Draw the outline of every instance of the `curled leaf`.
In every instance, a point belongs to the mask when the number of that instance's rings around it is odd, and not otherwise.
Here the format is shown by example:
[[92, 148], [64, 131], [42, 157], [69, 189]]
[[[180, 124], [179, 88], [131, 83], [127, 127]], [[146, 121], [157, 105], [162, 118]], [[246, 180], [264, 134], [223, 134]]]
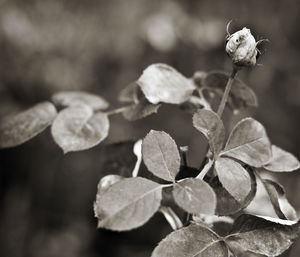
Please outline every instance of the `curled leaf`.
[[288, 219], [288, 218], [293, 220], [297, 219], [297, 215], [295, 210], [289, 202], [286, 197], [284, 189], [281, 185], [274, 181], [267, 179], [262, 179], [262, 182], [268, 194], [273, 207], [275, 212], [280, 219]]
[[145, 96], [150, 103], [157, 104], [161, 102], [175, 104], [180, 104], [186, 101], [191, 97], [194, 90], [195, 90], [195, 86], [192, 82], [177, 71], [172, 67], [168, 65], [164, 64], [152, 64], [144, 70], [137, 82], [140, 86]]
[[12, 115], [10, 115], [2, 119], [0, 123], [0, 147], [3, 148], [16, 146], [21, 144], [31, 139], [40, 133], [48, 127], [53, 121], [57, 114], [56, 110], [53, 104], [49, 102], [42, 102], [22, 112]]

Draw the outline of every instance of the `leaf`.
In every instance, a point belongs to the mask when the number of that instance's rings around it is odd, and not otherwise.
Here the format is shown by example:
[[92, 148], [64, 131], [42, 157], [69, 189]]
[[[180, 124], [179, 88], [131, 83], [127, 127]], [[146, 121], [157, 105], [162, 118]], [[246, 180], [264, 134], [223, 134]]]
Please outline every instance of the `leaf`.
[[[258, 105], [257, 98], [253, 90], [240, 80], [239, 79], [235, 79], [231, 89], [227, 103], [232, 109], [239, 109], [247, 107], [257, 107]], [[203, 75], [202, 83], [206, 90], [213, 92], [218, 95], [220, 99], [221, 99], [227, 83], [228, 79], [230, 75], [226, 73], [219, 71], [213, 71], [204, 76]]]
[[241, 161], [251, 166], [256, 167], [261, 167], [269, 161], [271, 157], [271, 147], [270, 142], [267, 136], [265, 129], [262, 124], [255, 120], [251, 118], [245, 118], [238, 123], [233, 129], [231, 133], [224, 149], [220, 155], [232, 157]]
[[265, 165], [264, 164], [264, 168], [270, 171], [277, 172], [288, 172], [296, 170], [300, 168], [300, 164], [298, 159], [295, 156], [288, 152], [283, 150], [280, 148], [274, 145], [272, 145], [272, 156], [270, 161]]
[[157, 104], [155, 105], [145, 101], [141, 101], [143, 102], [140, 102], [131, 106], [124, 111], [122, 113], [125, 119], [132, 121], [138, 120], [146, 117], [154, 113], [158, 113], [157, 112], [161, 105], [159, 104]]
[[0, 147], [3, 148], [16, 146], [21, 144], [31, 139], [40, 133], [48, 127], [53, 121], [57, 114], [56, 110], [53, 104], [49, 102], [42, 102], [28, 109], [17, 114], [7, 116], [1, 120], [0, 125]]
[[205, 108], [210, 109], [209, 103], [203, 98], [202, 98], [195, 96], [191, 96], [187, 101], [179, 105], [178, 107], [182, 110], [187, 112], [193, 114], [199, 109]]
[[251, 180], [250, 176], [246, 170], [237, 162], [231, 159], [227, 158], [218, 158], [215, 163], [215, 169], [218, 175], [219, 179], [223, 186], [237, 201], [241, 201], [245, 199], [251, 190]]
[[101, 213], [98, 213], [98, 209], [97, 207], [99, 204], [100, 197], [107, 191], [109, 187], [118, 182], [125, 178], [124, 177], [117, 175], [111, 174], [103, 177], [99, 182], [97, 188], [96, 200], [94, 203], [94, 211], [95, 217], [99, 218], [101, 215]]
[[297, 219], [297, 215], [295, 210], [288, 201], [286, 197], [285, 192], [282, 186], [274, 181], [267, 179], [262, 179], [262, 182], [268, 194], [275, 212], [280, 219], [285, 219], [289, 218], [294, 220]]
[[198, 110], [193, 116], [193, 126], [202, 133], [203, 133], [205, 137], [209, 140], [209, 143], [212, 151], [216, 156], [222, 149], [225, 138], [225, 131], [223, 123], [217, 114], [212, 111], [211, 111], [203, 109], [202, 110]]
[[119, 97], [119, 101], [124, 102], [129, 102], [138, 103], [140, 99], [144, 96], [141, 90], [141, 89], [137, 83], [138, 82], [134, 82], [132, 83], [131, 83], [123, 89], [120, 92]]
[[173, 196], [176, 203], [182, 208], [186, 211], [193, 214], [203, 213], [204, 214], [209, 214], [213, 215], [215, 213], [216, 203], [216, 197], [214, 192], [212, 188], [204, 181], [199, 179], [193, 178], [187, 178], [175, 184], [173, 190]]
[[205, 79], [208, 73], [208, 72], [201, 70], [197, 71], [195, 71], [192, 78], [193, 82], [195, 83], [198, 88], [199, 88], [203, 87], [203, 82]]
[[178, 149], [176, 144], [174, 140], [166, 133], [162, 131], [157, 131], [151, 130], [147, 135], [143, 141], [142, 148], [143, 160], [149, 171], [158, 177], [168, 181], [174, 181], [175, 178], [180, 169], [180, 157]]
[[134, 178], [125, 178], [109, 187], [98, 199], [96, 208], [99, 220], [98, 227], [100, 227], [117, 231], [121, 231], [130, 230], [141, 226], [150, 219], [157, 210], [158, 210], [162, 196], [161, 192], [162, 186], [159, 184], [141, 177], [136, 177]]
[[231, 215], [236, 213], [242, 210], [248, 206], [252, 201], [253, 200], [256, 193], [257, 187], [257, 185], [255, 177], [253, 172], [249, 172], [248, 174], [250, 175], [251, 179], [251, 190], [250, 192], [244, 200], [238, 201], [232, 196], [230, 194], [222, 185], [219, 180], [218, 177], [215, 177], [210, 184], [213, 189], [214, 190], [217, 197], [216, 215]]
[[166, 238], [162, 240], [159, 244], [154, 250], [151, 256], [154, 257], [204, 257], [228, 257], [228, 248], [216, 234], [207, 228], [197, 224], [194, 224], [175, 231], [169, 234]]
[[98, 191], [98, 194], [102, 195], [104, 193], [108, 190], [109, 187], [118, 182], [125, 178], [124, 177], [117, 175], [112, 174], [102, 177], [102, 178], [99, 182], [97, 187]]
[[169, 103], [174, 104], [180, 104], [186, 101], [190, 98], [192, 94], [195, 89], [195, 85], [188, 79], [181, 74], [172, 67], [168, 65], [164, 64], [152, 64], [144, 70], [137, 82], [140, 86], [145, 96], [150, 103], [157, 104], [161, 102]]
[[97, 95], [85, 92], [79, 91], [60, 91], [62, 92], [55, 93], [52, 97], [52, 101], [57, 105], [67, 107], [73, 106], [82, 105], [82, 104], [90, 106], [93, 110], [103, 110], [108, 108], [109, 104], [106, 100], [101, 97]]
[[104, 113], [99, 112], [93, 115], [93, 110], [88, 106], [82, 105], [80, 106], [73, 106], [65, 109], [60, 112], [54, 121], [51, 129], [52, 135], [55, 141], [62, 149], [65, 153], [75, 151], [85, 150], [95, 146], [105, 139], [107, 137], [109, 129], [109, 121], [107, 115]]
[[248, 215], [242, 215], [234, 222], [233, 230], [231, 235], [227, 236], [226, 241], [227, 244], [242, 248], [245, 251], [250, 251], [255, 253], [264, 255], [269, 256], [278, 256], [289, 248], [293, 242], [294, 239], [298, 237], [299, 231], [299, 222], [293, 222], [277, 219], [271, 219], [267, 217], [263, 217]]

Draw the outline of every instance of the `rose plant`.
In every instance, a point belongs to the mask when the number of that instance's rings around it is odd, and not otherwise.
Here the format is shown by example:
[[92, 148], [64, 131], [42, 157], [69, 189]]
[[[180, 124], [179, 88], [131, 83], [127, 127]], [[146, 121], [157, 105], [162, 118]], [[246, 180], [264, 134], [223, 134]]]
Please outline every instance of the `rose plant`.
[[[84, 150], [94, 147], [104, 140], [109, 134], [109, 116], [121, 113], [129, 121], [137, 120], [157, 112], [163, 104], [172, 104], [185, 111], [192, 113], [191, 124], [207, 138], [209, 148], [200, 169], [189, 167], [186, 161], [188, 147], [179, 147], [169, 134], [163, 131], [151, 130], [143, 139], [136, 142], [134, 146], [134, 153], [138, 158], [131, 176], [107, 175], [100, 180], [94, 206], [99, 228], [120, 231], [131, 230], [143, 225], [157, 212], [161, 212], [174, 230], [171, 234], [161, 241], [152, 253], [152, 257], [161, 256], [203, 256], [210, 257], [245, 256], [249, 253], [267, 256], [278, 256], [290, 247], [294, 239], [298, 236], [300, 224], [296, 213], [287, 200], [282, 186], [273, 180], [267, 179], [260, 174], [264, 171], [275, 172], [289, 172], [299, 169], [300, 165], [298, 160], [295, 156], [272, 144], [263, 125], [253, 118], [247, 117], [238, 122], [228, 136], [222, 120], [222, 115], [225, 107], [232, 111], [258, 105], [255, 93], [235, 76], [244, 67], [256, 65], [256, 60], [259, 53], [257, 46], [261, 41], [256, 42], [249, 29], [244, 28], [227, 37], [226, 51], [232, 60], [233, 66], [231, 74], [219, 71], [203, 72], [196, 72], [192, 78], [187, 78], [167, 64], [153, 64], [146, 68], [137, 80], [122, 90], [119, 97], [120, 101], [128, 103], [126, 106], [108, 111], [109, 103], [100, 96], [84, 92], [58, 92], [52, 96], [51, 101], [40, 103], [27, 110], [4, 118], [0, 125], [0, 147], [4, 148], [17, 146], [29, 140], [50, 126], [53, 139], [65, 153]], [[244, 211], [256, 194], [258, 180], [263, 184], [278, 218], [254, 215]], [[142, 160], [150, 173], [143, 177], [138, 175]], [[287, 213], [282, 202], [294, 211]], [[219, 231], [218, 224], [223, 224], [227, 230]]]

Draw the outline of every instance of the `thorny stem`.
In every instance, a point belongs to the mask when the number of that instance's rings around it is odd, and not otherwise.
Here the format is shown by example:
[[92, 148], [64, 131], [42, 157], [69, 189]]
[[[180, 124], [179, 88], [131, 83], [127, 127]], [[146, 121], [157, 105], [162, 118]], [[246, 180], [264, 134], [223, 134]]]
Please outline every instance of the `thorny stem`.
[[232, 73], [231, 74], [227, 82], [224, 93], [222, 97], [222, 99], [218, 108], [217, 113], [219, 116], [220, 117], [222, 116], [226, 103], [228, 99], [229, 93], [231, 89], [232, 84], [237, 73], [239, 69], [237, 66], [233, 65]]

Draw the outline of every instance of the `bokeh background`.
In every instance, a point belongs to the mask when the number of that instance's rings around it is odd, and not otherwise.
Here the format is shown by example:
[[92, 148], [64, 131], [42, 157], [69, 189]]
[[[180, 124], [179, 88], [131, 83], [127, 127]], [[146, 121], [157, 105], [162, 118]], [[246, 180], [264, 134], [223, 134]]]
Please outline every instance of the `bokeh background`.
[[[230, 71], [231, 63], [224, 51], [225, 28], [228, 21], [233, 20], [232, 32], [245, 26], [249, 27], [257, 39], [268, 38], [271, 42], [265, 45], [264, 56], [258, 61], [264, 65], [243, 71], [238, 76], [256, 92], [260, 103], [259, 108], [247, 110], [227, 123], [229, 128], [240, 116], [251, 115], [264, 124], [273, 143], [300, 157], [300, 99], [300, 33], [300, 2], [296, 0], [254, 0], [250, 1], [198, 0], [190, 1], [104, 0], [0, 0], [0, 117], [24, 109], [38, 102], [49, 99], [52, 94], [60, 90], [83, 90], [99, 94], [111, 102], [111, 108], [121, 106], [116, 97], [119, 91], [137, 78], [148, 65], [158, 62], [166, 63], [173, 66], [187, 77], [191, 77], [195, 71], [218, 69]], [[97, 220], [93, 216], [93, 204], [99, 179], [109, 173], [125, 173], [134, 166], [131, 142], [115, 144], [144, 137], [150, 129], [159, 129], [170, 133], [179, 145], [188, 145], [191, 151], [188, 156], [189, 162], [193, 167], [199, 165], [205, 151], [205, 140], [191, 125], [191, 116], [171, 106], [165, 106], [156, 114], [141, 121], [129, 122], [119, 116], [112, 116], [109, 138], [102, 144], [88, 151], [64, 155], [51, 138], [49, 129], [29, 142], [15, 148], [0, 150], [0, 256], [8, 257], [63, 257], [150, 256], [152, 249], [171, 230], [160, 214], [156, 214], [146, 226], [130, 232], [118, 233], [96, 229]], [[295, 172], [287, 174], [280, 174], [275, 178], [285, 186], [290, 201], [300, 212], [300, 174]], [[265, 199], [259, 199], [256, 208], [262, 214], [275, 215]], [[288, 253], [290, 257], [297, 257], [300, 253], [299, 239]]]

